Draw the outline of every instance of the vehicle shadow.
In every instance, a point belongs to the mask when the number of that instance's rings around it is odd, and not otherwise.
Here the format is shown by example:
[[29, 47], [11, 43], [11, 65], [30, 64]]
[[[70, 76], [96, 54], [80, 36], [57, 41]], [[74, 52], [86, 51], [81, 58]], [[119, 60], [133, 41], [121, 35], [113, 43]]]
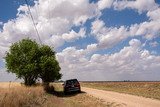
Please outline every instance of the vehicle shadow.
[[66, 94], [62, 91], [54, 91], [52, 94], [58, 97], [70, 97], [75, 96], [79, 94], [82, 94], [87, 93], [83, 91], [79, 92], [71, 92]]
[[[65, 92], [61, 89], [63, 87], [58, 88], [58, 89], [57, 91], [53, 85], [48, 86], [44, 87], [44, 91], [49, 94], [59, 97], [70, 97], [75, 96], [79, 94], [82, 94], [87, 93], [83, 91], [79, 92], [70, 92], [66, 94], [67, 93], [63, 93]], [[60, 90], [59, 91], [59, 89], [60, 89]]]

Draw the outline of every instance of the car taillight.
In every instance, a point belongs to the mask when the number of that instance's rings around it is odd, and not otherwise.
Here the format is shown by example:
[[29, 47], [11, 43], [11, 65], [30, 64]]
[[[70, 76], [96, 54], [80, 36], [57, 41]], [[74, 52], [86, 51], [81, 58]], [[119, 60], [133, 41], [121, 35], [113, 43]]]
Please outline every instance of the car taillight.
[[80, 86], [80, 84], [78, 83], [76, 83], [76, 86]]

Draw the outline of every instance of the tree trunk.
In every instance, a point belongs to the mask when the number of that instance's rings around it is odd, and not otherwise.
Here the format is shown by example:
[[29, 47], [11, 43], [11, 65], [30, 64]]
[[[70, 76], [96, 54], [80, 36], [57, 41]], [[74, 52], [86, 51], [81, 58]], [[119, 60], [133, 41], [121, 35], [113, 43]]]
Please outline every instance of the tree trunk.
[[49, 82], [43, 82], [43, 85], [44, 91], [48, 92], [49, 90]]
[[28, 76], [24, 77], [24, 83], [26, 86], [30, 86], [35, 84], [36, 80], [35, 82], [35, 79], [30, 76], [26, 77]]

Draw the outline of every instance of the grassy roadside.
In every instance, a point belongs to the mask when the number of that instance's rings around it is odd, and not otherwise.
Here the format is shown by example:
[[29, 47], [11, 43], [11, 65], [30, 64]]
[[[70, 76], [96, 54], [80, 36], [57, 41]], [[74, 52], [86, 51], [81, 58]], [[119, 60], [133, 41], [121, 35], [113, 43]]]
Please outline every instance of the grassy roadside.
[[[44, 92], [42, 86], [29, 87], [21, 86], [20, 84], [14, 83], [8, 84], [10, 83], [5, 83], [1, 84], [0, 82], [0, 107], [106, 107], [107, 106], [105, 105], [103, 104], [101, 100], [88, 95], [87, 94], [83, 92], [79, 94], [64, 95], [63, 92], [62, 86], [59, 84], [56, 83], [50, 84], [54, 86], [57, 94], [48, 94]], [[108, 107], [112, 107], [109, 105], [108, 104], [107, 107]]]
[[54, 96], [48, 95], [45, 93], [44, 94], [43, 88], [39, 86], [35, 87], [31, 87], [17, 86], [18, 87], [14, 86], [16, 87], [6, 88], [0, 88], [0, 94], [1, 92], [0, 101], [0, 107], [37, 107], [41, 106], [46, 107], [44, 106], [52, 107], [50, 106], [55, 107], [60, 107], [59, 104], [60, 106], [63, 102], [62, 100], [58, 99]]
[[110, 91], [114, 91], [117, 92], [130, 94], [135, 95], [141, 96], [149, 98], [157, 99], [160, 100], [160, 82], [83, 82], [82, 81], [81, 86], [93, 88], [98, 89]]

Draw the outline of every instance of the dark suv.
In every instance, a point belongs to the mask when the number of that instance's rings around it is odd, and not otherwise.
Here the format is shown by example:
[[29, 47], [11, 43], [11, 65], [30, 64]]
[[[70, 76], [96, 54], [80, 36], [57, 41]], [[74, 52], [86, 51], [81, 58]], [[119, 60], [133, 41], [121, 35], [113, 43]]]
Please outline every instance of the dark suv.
[[71, 80], [66, 80], [63, 85], [64, 93], [66, 94], [70, 92], [81, 92], [81, 89], [80, 84], [77, 79], [69, 79]]

